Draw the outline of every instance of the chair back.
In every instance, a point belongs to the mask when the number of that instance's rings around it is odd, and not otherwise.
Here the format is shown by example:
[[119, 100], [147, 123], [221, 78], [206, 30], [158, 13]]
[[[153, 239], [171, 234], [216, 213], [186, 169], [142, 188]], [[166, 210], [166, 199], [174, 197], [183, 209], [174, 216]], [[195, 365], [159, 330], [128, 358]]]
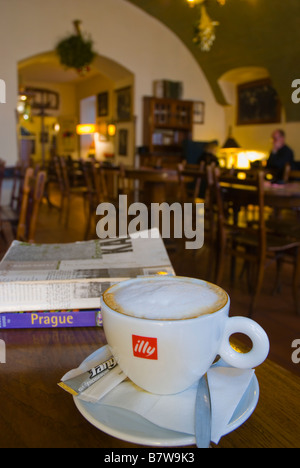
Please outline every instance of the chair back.
[[284, 182], [289, 182], [297, 180], [298, 182], [300, 179], [300, 170], [296, 169], [292, 169], [290, 164], [286, 164], [285, 166], [284, 175]]
[[[179, 183], [178, 188], [178, 196], [179, 200], [183, 203], [188, 202], [195, 202], [197, 198], [205, 198], [205, 193], [207, 176], [204, 162], [200, 165], [190, 165], [183, 163], [179, 163], [177, 167]], [[201, 192], [201, 186], [205, 188], [202, 194]]]
[[219, 242], [223, 245], [226, 241], [227, 231], [230, 230], [231, 234], [252, 236], [256, 239], [262, 254], [266, 252], [266, 232], [264, 202], [264, 171], [257, 171], [248, 178], [241, 179], [233, 175], [222, 175], [218, 167], [214, 171], [214, 195], [217, 208], [218, 218]]
[[33, 168], [27, 168], [24, 178], [22, 201], [16, 236], [17, 240], [33, 243], [35, 239], [36, 228], [41, 200], [43, 198], [46, 180], [46, 171], [39, 171], [36, 175]]
[[60, 175], [61, 179], [64, 189], [67, 193], [69, 193], [71, 184], [70, 183], [68, 172], [68, 169], [66, 159], [62, 156], [58, 156], [58, 159], [60, 167], [60, 171], [61, 171]]
[[56, 177], [59, 187], [61, 193], [64, 193], [66, 188], [65, 187], [64, 179], [60, 160], [62, 159], [58, 156], [55, 156], [53, 159]]

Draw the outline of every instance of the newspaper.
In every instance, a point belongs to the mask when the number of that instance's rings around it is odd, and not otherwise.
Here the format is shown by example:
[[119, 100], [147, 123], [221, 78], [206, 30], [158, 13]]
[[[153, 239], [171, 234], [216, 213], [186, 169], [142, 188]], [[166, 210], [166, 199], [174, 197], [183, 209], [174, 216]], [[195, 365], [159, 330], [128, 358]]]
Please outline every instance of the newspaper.
[[135, 234], [125, 238], [86, 241], [67, 244], [30, 244], [14, 241], [0, 264], [0, 312], [6, 312], [44, 310], [100, 308], [100, 295], [113, 283], [138, 276], [151, 275], [159, 273], [174, 274], [166, 249], [157, 229], [144, 232], [143, 236]]

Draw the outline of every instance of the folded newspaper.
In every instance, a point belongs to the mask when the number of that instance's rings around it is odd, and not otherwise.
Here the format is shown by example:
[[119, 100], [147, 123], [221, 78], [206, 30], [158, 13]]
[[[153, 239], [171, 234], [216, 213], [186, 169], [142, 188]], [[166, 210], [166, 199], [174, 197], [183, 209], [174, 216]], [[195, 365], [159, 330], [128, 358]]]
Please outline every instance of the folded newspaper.
[[6, 312], [43, 310], [100, 308], [100, 295], [112, 284], [119, 281], [143, 275], [153, 275], [159, 273], [174, 274], [166, 249], [157, 228], [134, 234], [126, 238], [96, 240], [66, 244], [30, 244], [14, 241], [0, 264], [0, 312]]

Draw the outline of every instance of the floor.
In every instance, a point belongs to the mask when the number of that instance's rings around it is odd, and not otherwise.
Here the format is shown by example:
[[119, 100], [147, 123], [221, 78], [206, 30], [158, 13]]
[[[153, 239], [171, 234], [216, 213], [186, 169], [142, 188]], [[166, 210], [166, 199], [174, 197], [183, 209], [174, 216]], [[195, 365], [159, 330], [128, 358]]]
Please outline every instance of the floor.
[[[270, 266], [266, 274], [263, 288], [253, 317], [266, 331], [269, 335], [271, 346], [269, 357], [287, 369], [300, 376], [300, 364], [292, 362], [292, 354], [294, 350], [292, 344], [294, 340], [300, 340], [300, 316], [295, 315], [290, 285], [291, 273], [287, 267], [282, 278], [282, 289], [280, 294], [273, 295], [272, 290], [274, 282], [274, 267]], [[84, 204], [82, 199], [78, 197], [72, 201], [68, 226], [66, 226], [60, 211], [54, 207], [50, 207], [45, 200], [41, 206], [36, 235], [36, 242], [43, 243], [63, 243], [83, 240], [85, 227], [84, 216]], [[207, 266], [211, 259], [211, 255], [204, 242], [204, 247], [198, 251], [184, 251], [184, 254], [177, 252], [174, 242], [165, 241], [172, 263], [177, 274], [205, 279], [210, 279], [207, 275]], [[234, 288], [230, 286], [226, 276], [222, 285], [228, 292], [231, 298], [231, 315], [238, 315], [247, 316], [249, 301], [249, 297], [244, 279], [237, 278]], [[59, 203], [54, 189], [50, 198], [54, 204]], [[96, 238], [96, 232], [93, 226], [90, 238]]]

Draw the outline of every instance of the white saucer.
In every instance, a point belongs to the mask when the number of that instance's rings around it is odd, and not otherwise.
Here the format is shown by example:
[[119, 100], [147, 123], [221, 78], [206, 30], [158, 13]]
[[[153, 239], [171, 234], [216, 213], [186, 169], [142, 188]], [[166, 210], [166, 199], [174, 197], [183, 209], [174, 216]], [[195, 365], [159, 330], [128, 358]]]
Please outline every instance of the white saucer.
[[[136, 413], [120, 408], [86, 402], [74, 397], [74, 401], [77, 408], [84, 418], [97, 428], [102, 431], [114, 437], [131, 443], [150, 446], [166, 447], [195, 445], [195, 436], [188, 434], [173, 431], [157, 426]], [[259, 385], [256, 376], [254, 375], [245, 394], [236, 409], [229, 424], [223, 436], [233, 431], [242, 425], [251, 415], [254, 411], [257, 405], [259, 397]], [[97, 352], [86, 359], [90, 360]]]

